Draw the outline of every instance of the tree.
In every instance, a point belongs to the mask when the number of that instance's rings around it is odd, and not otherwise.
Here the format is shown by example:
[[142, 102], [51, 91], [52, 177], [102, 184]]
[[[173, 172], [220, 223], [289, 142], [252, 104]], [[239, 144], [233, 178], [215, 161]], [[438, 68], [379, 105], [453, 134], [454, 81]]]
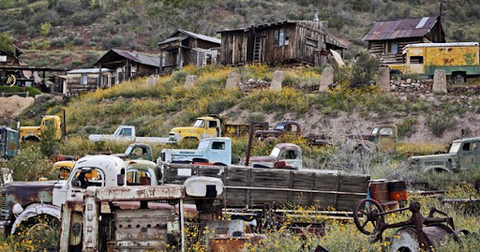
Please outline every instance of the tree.
[[0, 51], [1, 51], [8, 53], [12, 53], [13, 55], [14, 49], [13, 42], [13, 38], [7, 33], [0, 33]]

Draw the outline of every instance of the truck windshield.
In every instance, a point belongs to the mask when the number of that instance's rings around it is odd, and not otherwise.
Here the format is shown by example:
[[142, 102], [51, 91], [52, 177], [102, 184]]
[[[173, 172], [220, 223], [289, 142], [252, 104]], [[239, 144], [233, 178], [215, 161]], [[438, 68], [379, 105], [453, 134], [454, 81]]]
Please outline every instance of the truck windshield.
[[276, 158], [277, 158], [281, 150], [278, 148], [276, 147], [275, 146], [271, 152], [270, 156]]
[[285, 125], [285, 123], [278, 123], [274, 128], [274, 130], [282, 131], [284, 129]]
[[461, 143], [462, 142], [455, 142], [451, 144], [449, 151], [449, 153], [457, 153], [460, 147]]
[[200, 141], [198, 148], [199, 149], [207, 149], [209, 145], [209, 141]]
[[204, 121], [199, 119], [197, 120], [196, 121], [194, 125], [194, 127], [204, 128]]

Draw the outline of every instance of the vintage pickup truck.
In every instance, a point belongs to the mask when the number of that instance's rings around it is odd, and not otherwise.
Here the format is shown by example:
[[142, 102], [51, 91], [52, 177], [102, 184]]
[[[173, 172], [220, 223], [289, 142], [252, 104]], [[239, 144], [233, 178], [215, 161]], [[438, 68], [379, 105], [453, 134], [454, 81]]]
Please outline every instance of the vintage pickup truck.
[[409, 159], [410, 168], [423, 172], [446, 172], [451, 173], [469, 169], [469, 168], [480, 165], [480, 138], [465, 138], [452, 141], [449, 148], [448, 153], [444, 154], [417, 156], [411, 156]]
[[296, 121], [286, 120], [277, 123], [272, 129], [266, 130], [259, 130], [255, 131], [255, 137], [260, 140], [264, 140], [270, 138], [277, 138], [283, 135], [290, 134], [299, 137], [303, 137], [309, 145], [324, 146], [332, 146], [342, 144], [346, 142], [354, 148], [358, 150], [377, 151], [391, 151], [395, 150], [398, 136], [398, 131], [396, 125], [392, 124], [382, 124], [374, 126], [370, 134], [348, 134], [341, 142], [343, 143], [335, 143], [334, 139], [330, 139], [323, 134], [310, 134], [306, 136], [302, 136], [302, 127], [300, 123]]
[[[249, 158], [249, 166], [261, 168], [278, 168], [299, 169], [303, 169], [302, 160], [302, 151], [300, 147], [294, 144], [286, 143], [282, 143], [276, 145], [272, 150], [269, 156], [253, 156]], [[246, 164], [246, 158], [243, 158], [240, 162], [241, 166]]]
[[127, 125], [120, 125], [113, 134], [93, 134], [89, 135], [89, 141], [93, 142], [104, 141], [130, 142], [138, 142], [157, 143], [161, 144], [170, 143], [167, 137], [140, 137], [136, 136], [136, 130], [135, 126]]
[[29, 230], [39, 226], [38, 218], [48, 219], [52, 223], [57, 223], [60, 216], [60, 206], [65, 203], [67, 197], [75, 197], [82, 200], [86, 188], [91, 186], [102, 187], [111, 187], [133, 185], [157, 185], [159, 179], [156, 167], [154, 163], [150, 161], [143, 161], [153, 163], [153, 167], [137, 166], [135, 161], [125, 161], [115, 156], [96, 155], [98, 156], [87, 156], [78, 160], [66, 180], [52, 181], [43, 181], [27, 182], [19, 181], [7, 183], [3, 189], [0, 205], [4, 207], [1, 213], [1, 218], [0, 227], [4, 228], [7, 234], [14, 234], [19, 230]]
[[231, 143], [231, 139], [227, 137], [215, 137], [213, 138], [208, 138], [200, 140], [199, 144], [197, 149], [164, 149], [162, 150], [160, 158], [157, 159], [157, 163], [159, 166], [161, 162], [173, 162], [192, 163], [199, 162], [212, 164], [219, 165], [231, 165], [231, 149], [232, 145]]

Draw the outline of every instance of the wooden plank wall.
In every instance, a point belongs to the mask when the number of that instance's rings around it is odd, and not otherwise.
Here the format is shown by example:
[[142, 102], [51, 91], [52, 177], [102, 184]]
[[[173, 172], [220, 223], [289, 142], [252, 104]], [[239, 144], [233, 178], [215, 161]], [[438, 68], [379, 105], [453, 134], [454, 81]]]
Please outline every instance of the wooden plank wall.
[[[304, 62], [309, 64], [314, 65], [316, 55], [319, 56], [319, 51], [326, 48], [326, 38], [325, 34], [327, 29], [327, 23], [325, 22], [299, 21], [296, 26], [296, 49], [294, 57], [299, 62]], [[316, 46], [312, 46], [311, 41], [316, 41]]]
[[316, 170], [301, 170], [250, 168], [237, 166], [226, 167], [214, 166], [199, 166], [184, 164], [166, 164], [163, 175], [164, 183], [174, 183], [181, 184], [189, 176], [179, 176], [179, 169], [191, 170], [191, 175], [216, 177], [221, 178], [224, 183], [227, 207], [260, 207], [273, 204], [282, 205], [310, 205], [315, 204], [318, 209], [332, 209], [350, 211], [358, 200], [366, 198], [369, 179], [368, 175], [349, 174], [338, 171]]
[[81, 78], [82, 74], [69, 74], [71, 75], [67, 75], [67, 87], [66, 92], [69, 93], [85, 92], [90, 91], [97, 89], [98, 79], [98, 74], [88, 74], [87, 85], [81, 84]]
[[390, 53], [385, 53], [387, 40], [386, 42], [385, 40], [379, 41], [369, 41], [369, 50], [370, 52], [379, 56], [382, 63], [387, 64], [399, 64], [403, 63], [403, 55], [402, 55], [404, 47], [409, 44], [419, 43], [423, 43], [421, 38], [414, 38], [412, 39], [403, 39], [397, 40], [398, 44], [398, 50], [396, 54]]
[[[295, 53], [295, 44], [296, 32], [294, 24], [285, 24], [285, 25], [270, 27], [261, 32], [264, 37], [264, 45], [262, 48], [262, 53], [264, 62], [268, 64], [281, 63], [293, 60]], [[284, 29], [286, 34], [288, 34], [289, 38], [289, 45], [278, 46], [274, 46], [274, 32], [275, 30], [279, 31], [280, 29]]]
[[246, 63], [247, 43], [247, 36], [241, 31], [237, 31], [233, 32], [226, 32], [222, 33], [221, 54], [222, 54], [221, 59], [221, 63], [225, 65], [235, 65], [242, 64]]

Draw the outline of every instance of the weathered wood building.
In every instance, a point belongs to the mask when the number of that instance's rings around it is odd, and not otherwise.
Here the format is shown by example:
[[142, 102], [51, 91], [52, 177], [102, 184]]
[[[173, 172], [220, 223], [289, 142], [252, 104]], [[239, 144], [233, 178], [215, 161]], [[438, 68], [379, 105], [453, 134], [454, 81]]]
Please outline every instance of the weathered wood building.
[[322, 65], [326, 60], [327, 55], [330, 54], [330, 50], [336, 50], [342, 55], [346, 45], [333, 36], [328, 33], [328, 23], [325, 21], [285, 21], [258, 25], [242, 29], [238, 29], [218, 31], [221, 35], [221, 63], [225, 65], [239, 65], [251, 63], [261, 63], [270, 64], [296, 62], [317, 66]]
[[[95, 64], [98, 69], [107, 68], [113, 71], [113, 80], [110, 85], [115, 85], [122, 81], [133, 79], [139, 77], [146, 76], [159, 73], [160, 60], [158, 56], [139, 52], [134, 52], [116, 49], [110, 49], [107, 53], [100, 58]], [[97, 78], [98, 81], [97, 86], [101, 87], [105, 87], [107, 84], [103, 82], [103, 78]]]
[[[109, 69], [105, 68], [100, 69], [96, 68], [90, 68], [88, 69], [78, 69], [72, 70], [67, 72], [63, 82], [61, 86], [57, 90], [57, 92], [62, 93], [69, 96], [87, 92], [94, 91], [99, 88], [98, 83], [102, 83], [102, 88], [112, 87], [114, 79], [113, 71]], [[101, 78], [101, 81], [98, 79]]]
[[12, 50], [11, 51], [5, 50], [0, 50], [0, 66], [20, 66], [20, 62], [19, 56], [24, 53], [16, 46], [12, 44], [11, 47]]
[[216, 64], [218, 52], [220, 47], [220, 39], [179, 29], [166, 39], [158, 44], [160, 53], [160, 63], [161, 61], [160, 70], [162, 72], [169, 72], [176, 69], [180, 69], [184, 66], [191, 64], [199, 66], [204, 66], [208, 64]]
[[440, 16], [433, 16], [431, 17], [424, 17], [387, 21], [376, 21], [373, 27], [363, 39], [364, 41], [368, 41], [368, 48], [371, 53], [378, 55], [384, 64], [396, 64], [403, 63], [403, 50], [406, 45], [416, 43], [440, 43], [445, 42], [445, 34], [442, 26]]

